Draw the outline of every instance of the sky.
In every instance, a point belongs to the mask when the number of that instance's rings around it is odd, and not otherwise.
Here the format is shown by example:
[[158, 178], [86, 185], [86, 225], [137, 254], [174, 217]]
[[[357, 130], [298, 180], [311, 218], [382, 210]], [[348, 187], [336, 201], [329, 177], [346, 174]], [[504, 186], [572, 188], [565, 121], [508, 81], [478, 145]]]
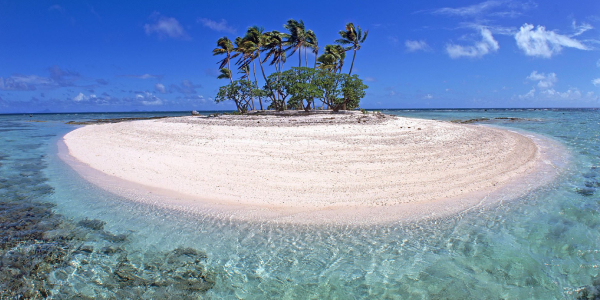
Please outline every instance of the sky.
[[[211, 56], [218, 38], [243, 36], [249, 26], [258, 25], [270, 30], [285, 31], [283, 24], [289, 19], [301, 20], [316, 33], [320, 49], [340, 38], [338, 34], [349, 21], [370, 32], [357, 54], [352, 74], [358, 74], [369, 87], [359, 106], [366, 108], [460, 108], [579, 107], [600, 107], [600, 3], [596, 0], [566, 1], [527, 1], [505, 0], [473, 1], [286, 1], [282, 2], [254, 1], [44, 1], [0, 0], [0, 113], [150, 111], [217, 110], [235, 109], [233, 103], [214, 103], [218, 88], [228, 82], [217, 78], [219, 57]], [[343, 72], [349, 71], [352, 52], [348, 52]], [[285, 66], [297, 66], [297, 56], [291, 56]], [[309, 65], [314, 64], [314, 55], [308, 55]], [[265, 73], [272, 73], [274, 68], [266, 66]]]

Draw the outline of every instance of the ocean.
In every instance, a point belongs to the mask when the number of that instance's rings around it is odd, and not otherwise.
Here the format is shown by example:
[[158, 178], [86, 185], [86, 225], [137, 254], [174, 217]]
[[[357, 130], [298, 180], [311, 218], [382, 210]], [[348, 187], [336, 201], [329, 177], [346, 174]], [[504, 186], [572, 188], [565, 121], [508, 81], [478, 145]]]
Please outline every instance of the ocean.
[[417, 222], [367, 226], [313, 225], [286, 225], [270, 223], [247, 223], [183, 213], [122, 199], [86, 182], [57, 157], [57, 142], [68, 132], [78, 127], [65, 122], [128, 117], [181, 116], [189, 112], [0, 115], [0, 298], [9, 298], [156, 299], [171, 298], [194, 299], [473, 299], [590, 299], [600, 296], [600, 109], [471, 109], [467, 110], [381, 110], [385, 113], [405, 117], [467, 122], [520, 130], [548, 137], [562, 143], [570, 154], [570, 161], [557, 180], [518, 199], [440, 219]]

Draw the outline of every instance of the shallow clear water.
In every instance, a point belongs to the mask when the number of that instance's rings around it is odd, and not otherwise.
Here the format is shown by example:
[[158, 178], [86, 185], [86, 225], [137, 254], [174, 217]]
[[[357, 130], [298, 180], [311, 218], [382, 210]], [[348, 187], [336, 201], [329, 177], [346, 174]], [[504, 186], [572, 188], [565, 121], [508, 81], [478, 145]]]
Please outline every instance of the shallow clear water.
[[[104, 230], [112, 236], [126, 235], [128, 240], [117, 245], [129, 256], [132, 265], [141, 269], [179, 247], [194, 248], [207, 254], [203, 263], [215, 283], [206, 292], [190, 291], [181, 297], [226, 298], [326, 298], [349, 299], [391, 298], [406, 299], [470, 298], [485, 299], [545, 299], [576, 298], [583, 288], [590, 286], [600, 271], [600, 110], [453, 110], [401, 111], [395, 110], [383, 112], [410, 117], [447, 120], [489, 119], [479, 123], [521, 129], [550, 137], [564, 144], [571, 153], [572, 160], [567, 169], [556, 182], [522, 198], [500, 205], [434, 221], [362, 227], [340, 226], [315, 226], [239, 223], [182, 214], [128, 201], [109, 194], [87, 183], [56, 157], [56, 141], [74, 127], [62, 123], [66, 121], [123, 116], [94, 114], [25, 116], [0, 116], [0, 173], [14, 186], [23, 174], [38, 181], [24, 184], [28, 189], [1, 194], [13, 201], [33, 201], [54, 203], [53, 210], [75, 224], [85, 218], [105, 221]], [[100, 255], [98, 249], [115, 244], [113, 240], [87, 233], [78, 241], [96, 249], [85, 255], [75, 253], [66, 258], [66, 266], [55, 267], [48, 278], [50, 292], [101, 298], [117, 296], [120, 286], [102, 284], [102, 280], [110, 280], [111, 264], [117, 263], [118, 256]], [[140, 285], [124, 296], [154, 298], [160, 295], [155, 287]], [[27, 171], [26, 161], [31, 162], [39, 171]], [[48, 122], [29, 122], [32, 118]], [[144, 114], [127, 114], [124, 116], [140, 116]], [[0, 181], [0, 194], [4, 191]]]

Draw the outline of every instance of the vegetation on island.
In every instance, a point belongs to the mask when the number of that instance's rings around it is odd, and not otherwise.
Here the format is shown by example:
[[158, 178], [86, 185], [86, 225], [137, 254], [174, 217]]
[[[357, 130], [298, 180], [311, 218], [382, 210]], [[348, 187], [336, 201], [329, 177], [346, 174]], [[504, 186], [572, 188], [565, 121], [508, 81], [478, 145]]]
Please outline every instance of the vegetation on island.
[[[236, 37], [233, 42], [227, 37], [218, 38], [217, 45], [212, 54], [224, 56], [219, 62], [219, 79], [228, 79], [229, 83], [219, 89], [214, 102], [233, 101], [239, 113], [244, 113], [250, 110], [258, 110], [271, 109], [279, 111], [293, 109], [309, 111], [318, 107], [331, 109], [335, 111], [358, 108], [360, 99], [364, 97], [367, 87], [357, 75], [352, 74], [356, 54], [369, 33], [351, 23], [346, 24], [345, 29], [338, 32], [341, 38], [336, 40], [336, 44], [326, 45], [321, 56], [316, 34], [311, 30], [306, 30], [303, 21], [290, 19], [284, 26], [288, 34], [274, 30], [267, 33], [262, 27], [256, 26], [249, 27], [244, 37]], [[297, 53], [299, 66], [283, 70], [287, 59]], [[353, 51], [352, 60], [348, 74], [342, 73], [347, 51]], [[309, 67], [307, 54], [310, 50], [315, 56], [315, 62]], [[233, 64], [240, 75], [239, 79], [234, 80], [232, 65], [233, 59], [237, 59]], [[267, 76], [265, 70], [266, 63], [276, 70]], [[257, 75], [257, 61], [260, 68], [262, 86]]]

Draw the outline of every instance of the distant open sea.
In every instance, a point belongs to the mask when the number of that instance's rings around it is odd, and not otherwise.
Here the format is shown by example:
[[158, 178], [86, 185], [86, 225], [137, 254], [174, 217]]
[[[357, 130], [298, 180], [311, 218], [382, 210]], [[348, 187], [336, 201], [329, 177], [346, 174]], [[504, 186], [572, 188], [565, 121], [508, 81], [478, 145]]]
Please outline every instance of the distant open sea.
[[86, 182], [57, 157], [57, 142], [68, 132], [78, 127], [64, 122], [110, 118], [190, 115], [188, 112], [119, 113], [0, 115], [0, 298], [22, 297], [26, 298], [81, 299], [199, 299], [388, 299], [571, 299], [600, 296], [600, 113], [598, 109], [472, 109], [468, 110], [381, 110], [385, 113], [407, 117], [442, 120], [476, 120], [474, 124], [486, 124], [535, 133], [560, 141], [572, 155], [566, 169], [555, 182], [516, 200], [438, 220], [362, 227], [323, 225], [318, 226], [245, 223], [185, 214], [119, 198]]

